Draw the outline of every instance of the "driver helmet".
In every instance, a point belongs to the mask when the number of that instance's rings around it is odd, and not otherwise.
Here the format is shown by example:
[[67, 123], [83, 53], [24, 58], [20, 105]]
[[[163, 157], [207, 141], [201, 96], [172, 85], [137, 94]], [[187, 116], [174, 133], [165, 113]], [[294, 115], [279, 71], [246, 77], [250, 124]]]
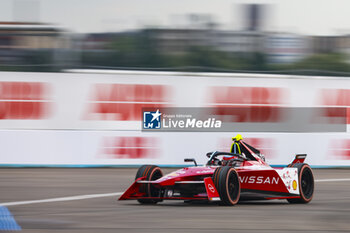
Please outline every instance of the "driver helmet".
[[231, 146], [231, 151], [229, 152], [237, 154], [241, 154], [240, 141], [244, 139], [243, 138], [240, 134], [237, 134], [236, 137], [232, 137], [233, 142], [234, 141]]

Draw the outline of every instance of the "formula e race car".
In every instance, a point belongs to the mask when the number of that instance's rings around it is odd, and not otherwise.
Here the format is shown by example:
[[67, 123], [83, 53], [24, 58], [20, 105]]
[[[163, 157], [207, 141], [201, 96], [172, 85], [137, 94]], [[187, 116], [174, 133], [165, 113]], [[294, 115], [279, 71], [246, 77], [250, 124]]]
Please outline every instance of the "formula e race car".
[[285, 199], [290, 203], [307, 203], [311, 201], [314, 191], [314, 179], [312, 170], [308, 164], [303, 163], [307, 154], [300, 154], [296, 155], [292, 163], [285, 167], [273, 168], [266, 163], [259, 150], [244, 142], [241, 136], [237, 135], [234, 139], [230, 152], [222, 152], [216, 151], [207, 153], [208, 161], [205, 166], [197, 166], [195, 159], [185, 159], [185, 162], [194, 162], [195, 166], [184, 168], [163, 176], [161, 169], [157, 166], [151, 165], [144, 165], [139, 168], [136, 175], [134, 182], [123, 194], [118, 200], [136, 200], [143, 204], [153, 204], [165, 200], [196, 200], [217, 201], [224, 205], [234, 205], [240, 200], [258, 200]]

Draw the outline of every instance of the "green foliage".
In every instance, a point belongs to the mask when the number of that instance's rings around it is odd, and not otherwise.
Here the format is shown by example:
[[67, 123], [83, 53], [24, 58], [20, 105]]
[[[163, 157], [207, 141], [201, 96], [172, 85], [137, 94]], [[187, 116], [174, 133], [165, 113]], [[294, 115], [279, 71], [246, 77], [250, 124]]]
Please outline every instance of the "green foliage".
[[298, 74], [309, 75], [322, 75], [349, 76], [350, 72], [350, 64], [346, 62], [346, 58], [343, 54], [331, 53], [326, 54], [316, 54], [308, 57], [298, 62], [291, 64], [286, 64], [270, 65], [268, 70], [274, 71], [278, 71], [278, 73]]
[[350, 71], [350, 66], [346, 61], [344, 56], [340, 54], [316, 54], [293, 64], [268, 64], [266, 55], [262, 53], [247, 53], [241, 54], [237, 53], [233, 54], [214, 50], [209, 47], [189, 47], [184, 51], [177, 54], [165, 54], [160, 49], [156, 39], [154, 39], [145, 32], [145, 33], [120, 36], [111, 42], [104, 51], [83, 52], [82, 57], [82, 63], [83, 67], [87, 67], [96, 66], [114, 68], [137, 68], [174, 70], [195, 71], [212, 71], [263, 72], [295, 74], [326, 75], [347, 75]]
[[293, 68], [298, 69], [322, 70], [328, 71], [349, 72], [350, 72], [350, 66], [345, 61], [345, 56], [340, 54], [316, 54], [301, 61], [294, 64], [293, 63]]
[[17, 57], [18, 61], [15, 63], [11, 64], [0, 64], [0, 71], [17, 71], [22, 72], [20, 71], [26, 72], [24, 71], [37, 72], [48, 72], [59, 71], [56, 67], [53, 61], [53, 51], [45, 50], [34, 50], [30, 51], [25, 51], [24, 55], [20, 56]]

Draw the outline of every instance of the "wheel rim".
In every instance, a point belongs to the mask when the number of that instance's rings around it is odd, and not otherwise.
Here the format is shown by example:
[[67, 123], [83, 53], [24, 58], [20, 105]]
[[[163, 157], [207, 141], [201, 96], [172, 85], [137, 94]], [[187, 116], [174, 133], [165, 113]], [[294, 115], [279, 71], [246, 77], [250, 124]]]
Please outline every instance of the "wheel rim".
[[309, 168], [305, 168], [302, 174], [301, 181], [301, 187], [303, 194], [307, 200], [308, 199], [311, 198], [313, 193], [314, 186], [314, 182], [312, 173], [310, 169]]
[[228, 180], [228, 191], [230, 198], [233, 202], [235, 202], [238, 196], [239, 190], [239, 185], [237, 185], [238, 183], [238, 178], [235, 172], [230, 172], [230, 174]]

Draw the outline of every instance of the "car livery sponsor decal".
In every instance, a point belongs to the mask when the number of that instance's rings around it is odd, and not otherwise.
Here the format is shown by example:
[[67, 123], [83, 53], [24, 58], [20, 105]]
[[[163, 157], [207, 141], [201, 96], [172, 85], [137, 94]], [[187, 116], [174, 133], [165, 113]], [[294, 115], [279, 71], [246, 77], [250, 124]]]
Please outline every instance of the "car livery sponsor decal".
[[283, 168], [285, 169], [276, 170], [280, 176], [288, 191], [293, 194], [299, 194], [298, 176], [298, 172], [297, 168]]
[[241, 183], [259, 184], [278, 184], [278, 183], [280, 179], [279, 177], [272, 177], [266, 176], [268, 177], [260, 176], [240, 176], [239, 178]]
[[209, 170], [203, 170], [195, 172], [198, 174], [205, 174], [213, 172], [212, 171], [212, 169], [207, 169]]
[[215, 193], [215, 188], [210, 184], [208, 184], [208, 189], [213, 193]]
[[174, 177], [179, 176], [179, 174], [175, 172], [173, 173], [171, 173], [166, 176], [168, 177]]
[[297, 189], [297, 184], [296, 180], [293, 180], [292, 186], [294, 191], [295, 190]]
[[172, 177], [176, 177], [186, 173], [185, 171], [181, 170], [177, 171], [175, 171], [160, 178], [159, 180], [162, 181], [168, 178]]

